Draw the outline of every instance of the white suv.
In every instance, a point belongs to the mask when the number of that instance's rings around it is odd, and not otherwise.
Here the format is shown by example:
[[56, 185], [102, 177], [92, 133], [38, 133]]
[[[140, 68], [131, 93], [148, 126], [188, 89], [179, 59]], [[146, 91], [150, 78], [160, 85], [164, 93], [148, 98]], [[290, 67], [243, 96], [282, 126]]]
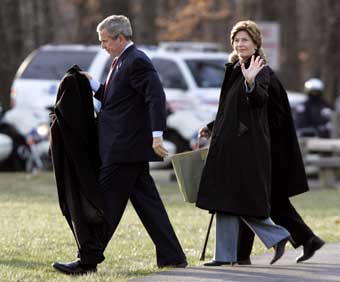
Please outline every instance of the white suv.
[[[190, 142], [197, 134], [197, 130], [202, 126], [213, 119], [217, 110], [220, 89], [223, 79], [225, 66], [229, 54], [220, 51], [222, 46], [211, 43], [175, 42], [165, 42], [155, 46], [139, 46], [152, 60], [163, 84], [166, 96], [168, 109], [167, 125], [168, 129], [164, 134], [166, 145], [171, 153], [180, 152], [190, 149]], [[19, 114], [25, 111], [32, 111], [32, 116], [37, 117], [45, 116], [46, 123], [48, 119], [46, 108], [54, 105], [57, 91], [60, 81], [68, 68], [73, 64], [77, 64], [84, 70], [89, 72], [98, 80], [104, 82], [110, 67], [111, 60], [108, 54], [97, 45], [44, 45], [29, 55], [20, 66], [12, 85], [11, 96], [14, 108]], [[27, 125], [31, 119], [26, 118], [25, 122], [17, 122], [16, 127], [25, 127], [26, 132], [38, 124]], [[294, 109], [295, 95], [290, 93], [289, 98]], [[97, 100], [94, 105], [100, 106]]]
[[[164, 43], [159, 46], [141, 47], [152, 60], [161, 78], [169, 105], [174, 110], [190, 108], [195, 99], [199, 98], [203, 103], [215, 103], [218, 98], [218, 90], [223, 79], [224, 65], [227, 61], [227, 53], [211, 51], [214, 45], [201, 43], [180, 44], [176, 43]], [[98, 46], [76, 45], [44, 45], [29, 55], [20, 66], [15, 77], [11, 90], [11, 97], [14, 106], [37, 107], [47, 107], [53, 105], [60, 80], [71, 65], [76, 64], [93, 75], [99, 81], [105, 81], [111, 62], [108, 54]]]
[[[220, 46], [212, 43], [168, 42], [155, 46], [141, 46], [140, 48], [151, 58], [163, 84], [166, 95], [168, 110], [168, 125], [169, 129], [164, 136], [168, 141], [167, 146], [171, 152], [178, 152], [190, 149], [189, 145], [191, 137], [204, 124], [212, 119], [216, 113], [220, 89], [224, 73], [224, 66], [227, 62], [228, 54], [219, 50]], [[46, 45], [41, 47], [28, 56], [20, 66], [12, 85], [11, 96], [14, 109], [31, 108], [34, 112], [54, 105], [57, 91], [60, 81], [68, 68], [73, 64], [77, 64], [84, 70], [89, 72], [98, 80], [104, 82], [108, 73], [111, 62], [109, 55], [97, 45]]]

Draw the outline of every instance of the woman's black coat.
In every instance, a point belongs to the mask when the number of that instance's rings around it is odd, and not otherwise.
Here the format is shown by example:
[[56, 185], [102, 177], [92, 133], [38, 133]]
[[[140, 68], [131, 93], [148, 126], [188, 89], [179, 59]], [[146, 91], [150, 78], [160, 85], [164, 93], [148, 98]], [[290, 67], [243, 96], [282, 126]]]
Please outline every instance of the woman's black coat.
[[60, 207], [68, 222], [72, 221], [71, 228], [78, 222], [100, 222], [102, 218], [102, 209], [99, 194], [96, 190], [96, 174], [100, 164], [97, 138], [92, 97], [92, 91], [87, 78], [79, 72], [80, 70], [76, 65], [68, 70], [59, 87], [51, 127], [51, 146], [52, 159], [57, 185]]
[[269, 100], [268, 101], [268, 118], [270, 130], [271, 142], [272, 176], [271, 188], [272, 196], [278, 199], [282, 198], [283, 199], [309, 191], [306, 174], [294, 124], [288, 99], [288, 96], [283, 86], [273, 71], [270, 70]]
[[218, 112], [215, 121], [208, 126], [213, 130], [208, 158], [202, 176], [197, 202], [198, 207], [212, 211], [216, 211], [245, 216], [268, 217], [270, 212], [271, 193], [286, 197], [302, 193], [308, 190], [307, 181], [291, 115], [287, 95], [284, 89], [272, 70], [266, 65], [256, 77], [256, 86], [252, 93], [246, 94], [244, 80], [240, 67], [228, 63], [222, 88]]
[[270, 213], [270, 185], [271, 167], [270, 146], [269, 127], [267, 117], [268, 89], [270, 80], [269, 67], [264, 67], [256, 77], [255, 89], [250, 93], [246, 93], [245, 81], [239, 64], [227, 64], [225, 77], [222, 87], [218, 112], [213, 127], [212, 137], [208, 156], [202, 175], [198, 197], [196, 204], [200, 208], [238, 215], [260, 217], [268, 217]]

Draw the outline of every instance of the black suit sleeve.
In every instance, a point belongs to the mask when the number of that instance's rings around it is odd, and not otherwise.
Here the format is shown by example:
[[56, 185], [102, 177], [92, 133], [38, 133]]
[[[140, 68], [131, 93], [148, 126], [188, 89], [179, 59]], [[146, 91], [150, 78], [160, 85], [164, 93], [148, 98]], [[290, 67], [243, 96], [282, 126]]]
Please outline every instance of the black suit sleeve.
[[151, 62], [147, 58], [137, 57], [134, 61], [130, 70], [131, 85], [136, 91], [138, 93], [145, 96], [145, 101], [148, 107], [151, 123], [151, 127], [152, 131], [164, 131], [166, 126], [165, 115], [165, 95], [160, 80], [156, 71]]

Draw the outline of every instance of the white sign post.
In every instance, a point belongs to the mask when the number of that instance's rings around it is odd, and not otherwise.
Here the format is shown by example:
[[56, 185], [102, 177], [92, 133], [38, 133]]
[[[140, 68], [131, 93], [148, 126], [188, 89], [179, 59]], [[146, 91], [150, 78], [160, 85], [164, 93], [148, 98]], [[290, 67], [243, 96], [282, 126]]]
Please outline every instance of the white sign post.
[[258, 25], [261, 31], [262, 35], [262, 46], [265, 52], [267, 59], [268, 63], [273, 70], [278, 71], [280, 68], [280, 56], [279, 58], [280, 50], [280, 24], [276, 22], [258, 22]]

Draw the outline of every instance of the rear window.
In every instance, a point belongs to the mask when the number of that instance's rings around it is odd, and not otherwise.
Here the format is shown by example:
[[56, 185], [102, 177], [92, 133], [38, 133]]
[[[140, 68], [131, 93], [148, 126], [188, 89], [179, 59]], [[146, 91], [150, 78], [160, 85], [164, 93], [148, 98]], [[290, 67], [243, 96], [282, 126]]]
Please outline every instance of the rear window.
[[72, 65], [77, 64], [80, 68], [87, 71], [96, 54], [95, 51], [54, 51], [45, 51], [38, 51], [32, 59], [24, 70], [20, 77], [22, 78], [31, 79], [59, 80], [63, 77], [65, 73]]
[[203, 88], [220, 88], [222, 85], [225, 69], [225, 65], [226, 61], [221, 59], [194, 59], [190, 60], [185, 60], [193, 76], [198, 87]]
[[177, 64], [171, 60], [158, 58], [153, 58], [152, 60], [155, 67], [159, 75], [161, 81], [164, 88], [170, 88], [187, 89], [187, 85], [186, 84], [183, 76]]

